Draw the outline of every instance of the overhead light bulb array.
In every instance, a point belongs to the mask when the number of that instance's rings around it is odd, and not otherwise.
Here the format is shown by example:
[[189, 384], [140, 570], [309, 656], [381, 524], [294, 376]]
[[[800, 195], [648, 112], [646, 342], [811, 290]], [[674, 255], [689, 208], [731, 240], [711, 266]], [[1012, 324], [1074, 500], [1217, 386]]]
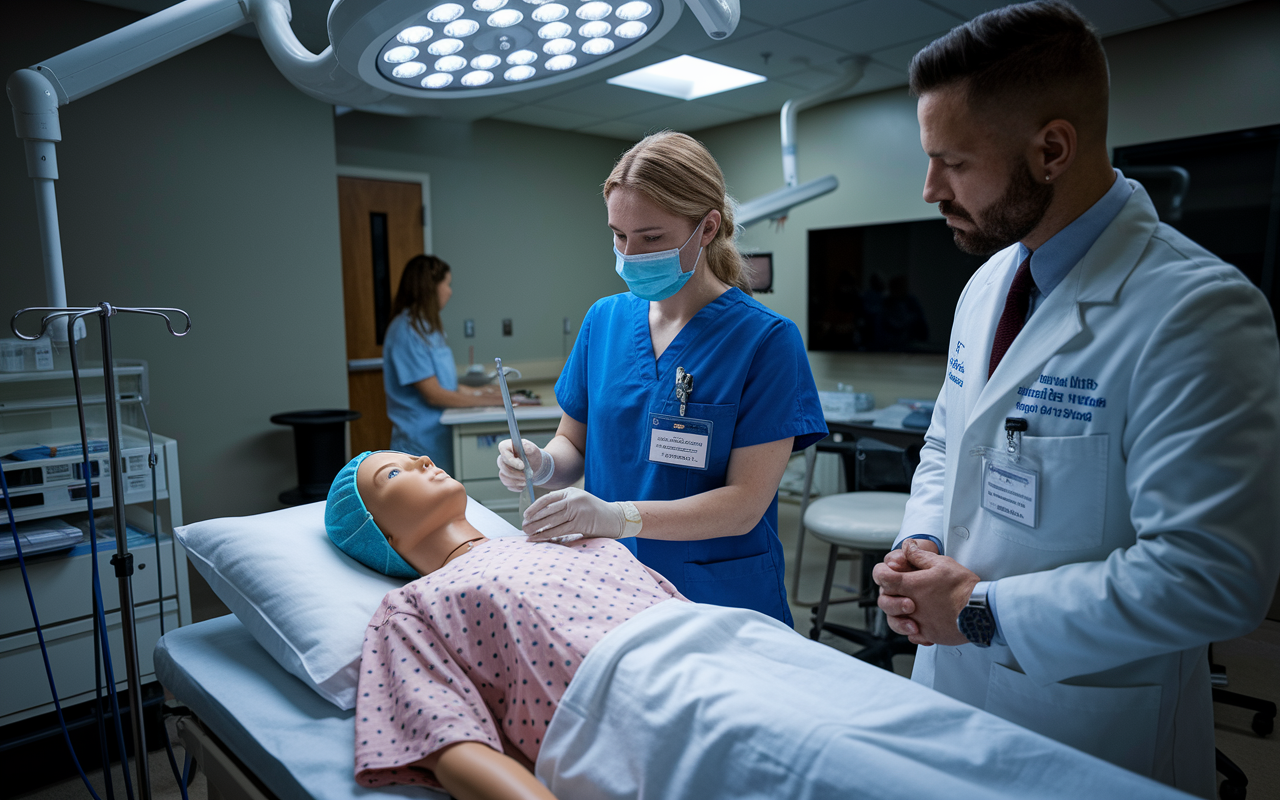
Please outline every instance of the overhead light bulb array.
[[379, 74], [405, 87], [435, 92], [521, 84], [580, 68], [635, 43], [653, 30], [661, 16], [661, 1], [629, 0], [618, 4], [597, 0], [554, 2], [547, 0], [473, 0], [470, 10], [457, 2], [438, 3], [387, 40], [377, 55]]

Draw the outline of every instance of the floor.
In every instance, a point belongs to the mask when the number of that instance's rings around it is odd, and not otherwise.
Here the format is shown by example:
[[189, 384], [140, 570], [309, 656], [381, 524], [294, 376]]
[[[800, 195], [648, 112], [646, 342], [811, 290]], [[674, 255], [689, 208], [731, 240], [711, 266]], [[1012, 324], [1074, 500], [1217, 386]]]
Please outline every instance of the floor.
[[[1252, 800], [1280, 800], [1280, 735], [1260, 739], [1249, 729], [1251, 713], [1219, 704], [1216, 708], [1216, 745], [1243, 770], [1249, 779], [1248, 796]], [[1226, 667], [1230, 680], [1230, 689], [1248, 695], [1280, 699], [1280, 622], [1269, 620], [1249, 636], [1215, 645], [1215, 660]], [[821, 590], [826, 559], [826, 548], [809, 539], [801, 566], [799, 600], [814, 601]], [[154, 800], [183, 800], [164, 751], [153, 752], [149, 758]], [[779, 504], [779, 527], [788, 562], [787, 586], [791, 587], [800, 506], [784, 501]], [[33, 800], [80, 800], [87, 796], [83, 784], [77, 777], [24, 796]], [[215, 597], [193, 590], [194, 616], [201, 619], [219, 615], [223, 608]], [[857, 626], [862, 625], [863, 613], [855, 604], [834, 605], [828, 615], [831, 620]], [[835, 583], [857, 586], [858, 563], [855, 559], [839, 566]], [[209, 800], [204, 776], [198, 773], [188, 792], [188, 800]], [[808, 635], [810, 608], [792, 603], [797, 630]], [[895, 672], [909, 676], [913, 659], [910, 655], [895, 658]], [[823, 636], [822, 641], [847, 652], [856, 649], [839, 638]], [[115, 771], [116, 798], [124, 798], [123, 784], [118, 766]], [[180, 768], [184, 754], [170, 725], [170, 732]], [[103, 797], [102, 774], [90, 775], [99, 797]]]

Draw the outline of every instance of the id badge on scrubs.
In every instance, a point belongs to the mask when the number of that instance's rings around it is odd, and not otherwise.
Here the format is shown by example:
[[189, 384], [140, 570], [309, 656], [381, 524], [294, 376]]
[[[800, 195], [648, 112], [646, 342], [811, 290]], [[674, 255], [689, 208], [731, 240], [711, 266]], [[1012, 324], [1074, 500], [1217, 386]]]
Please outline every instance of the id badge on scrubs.
[[707, 469], [713, 425], [712, 421], [659, 414], [650, 414], [651, 432], [648, 460], [653, 463], [703, 470]]

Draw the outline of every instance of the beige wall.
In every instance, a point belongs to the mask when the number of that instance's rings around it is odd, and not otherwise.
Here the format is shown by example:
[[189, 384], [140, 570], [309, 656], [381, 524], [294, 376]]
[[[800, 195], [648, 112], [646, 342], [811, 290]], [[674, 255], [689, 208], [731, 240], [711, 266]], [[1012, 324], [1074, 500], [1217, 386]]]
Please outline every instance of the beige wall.
[[[466, 363], [473, 345], [477, 362], [492, 368], [495, 355], [509, 362], [556, 359], [569, 347], [591, 302], [627, 288], [614, 272], [610, 233], [600, 188], [618, 156], [629, 146], [627, 142], [494, 120], [467, 123], [421, 118], [405, 119], [352, 112], [336, 120], [337, 160], [344, 166], [414, 171], [430, 174], [434, 251], [453, 267], [453, 296], [441, 317], [457, 362]], [[475, 320], [476, 337], [465, 339], [463, 321]], [[502, 319], [512, 319], [513, 336], [501, 336]], [[573, 333], [566, 337], [562, 331], [567, 316]]]
[[[1280, 3], [1259, 1], [1112, 38], [1105, 41], [1112, 69], [1111, 146], [1119, 146], [1280, 123]], [[938, 212], [920, 199], [926, 161], [920, 149], [914, 102], [903, 88], [828, 104], [800, 114], [798, 126], [800, 181], [835, 173], [841, 184], [837, 191], [794, 210], [781, 232], [766, 223], [751, 227], [743, 238], [744, 246], [774, 253], [775, 293], [761, 296], [762, 301], [796, 321], [804, 333], [807, 323], [806, 230], [932, 217]], [[836, 381], [852, 382], [858, 389], [873, 392], [881, 404], [899, 397], [934, 396], [943, 379], [943, 357], [812, 353], [810, 359], [820, 388], [833, 388]], [[782, 186], [778, 124], [775, 116], [698, 132], [723, 166], [732, 191], [742, 201]]]
[[[274, 412], [347, 405], [331, 108], [307, 98], [282, 80], [255, 40], [227, 35], [60, 109], [64, 142], [58, 146], [61, 176], [57, 184], [69, 301], [74, 304], [162, 305], [184, 307], [194, 319], [190, 336], [171, 339], [157, 321], [117, 316], [113, 329], [116, 356], [147, 359], [151, 367], [151, 420], [156, 431], [179, 439], [186, 521], [279, 508], [275, 495], [296, 485], [291, 432], [267, 421]], [[18, 307], [46, 304], [31, 182], [27, 179], [22, 145], [7, 122], [0, 129], [0, 317], [6, 321]], [[6, 75], [136, 20], [137, 14], [74, 0], [42, 0], [38, 3], [6, 3], [0, 14], [0, 74]], [[84, 357], [98, 358], [95, 339]]]

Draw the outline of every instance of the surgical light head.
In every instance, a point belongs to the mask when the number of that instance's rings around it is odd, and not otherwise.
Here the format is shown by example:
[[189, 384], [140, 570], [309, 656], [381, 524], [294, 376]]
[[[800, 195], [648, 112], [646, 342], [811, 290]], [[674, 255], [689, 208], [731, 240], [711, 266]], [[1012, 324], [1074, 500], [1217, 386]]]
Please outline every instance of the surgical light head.
[[420, 576], [390, 545], [360, 496], [357, 485], [357, 474], [361, 463], [374, 452], [366, 451], [355, 457], [339, 471], [332, 484], [327, 498], [325, 512], [325, 527], [330, 540], [342, 551], [364, 565], [381, 573], [396, 578], [414, 579]]

